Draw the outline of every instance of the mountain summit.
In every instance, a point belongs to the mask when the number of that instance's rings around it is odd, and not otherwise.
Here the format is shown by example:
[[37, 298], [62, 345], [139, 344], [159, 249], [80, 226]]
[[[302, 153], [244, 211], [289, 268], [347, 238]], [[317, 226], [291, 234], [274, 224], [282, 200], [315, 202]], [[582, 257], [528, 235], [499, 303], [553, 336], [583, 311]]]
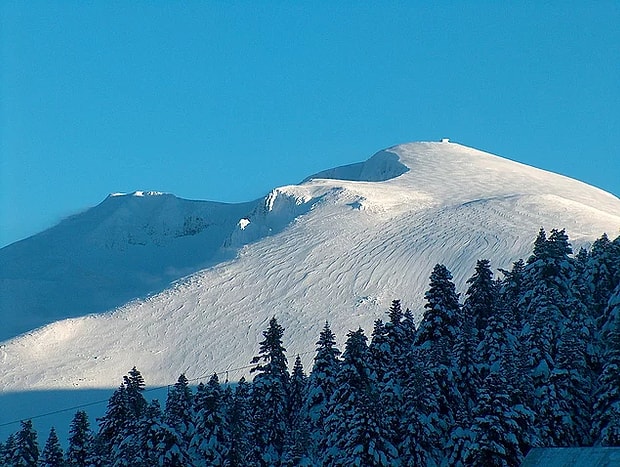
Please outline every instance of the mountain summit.
[[122, 371], [136, 365], [152, 384], [169, 384], [185, 369], [188, 377], [248, 365], [267, 322], [274, 314], [286, 330], [285, 339], [290, 354], [310, 352], [326, 319], [341, 340], [348, 329], [369, 328], [388, 308], [392, 299], [399, 298], [420, 317], [429, 274], [436, 263], [444, 263], [451, 271], [459, 287], [472, 274], [476, 259], [488, 258], [494, 268], [505, 268], [531, 252], [532, 243], [540, 227], [565, 228], [575, 247], [587, 244], [604, 232], [616, 236], [620, 227], [620, 199], [581, 182], [449, 142], [403, 144], [377, 153], [365, 162], [320, 172], [297, 185], [278, 187], [261, 200], [238, 204], [182, 200], [171, 195], [140, 192], [128, 195], [111, 195], [99, 205], [40, 234], [0, 250], [1, 310], [5, 338], [29, 331], [4, 343], [2, 353], [5, 370], [16, 376], [4, 384], [4, 390], [112, 387]]

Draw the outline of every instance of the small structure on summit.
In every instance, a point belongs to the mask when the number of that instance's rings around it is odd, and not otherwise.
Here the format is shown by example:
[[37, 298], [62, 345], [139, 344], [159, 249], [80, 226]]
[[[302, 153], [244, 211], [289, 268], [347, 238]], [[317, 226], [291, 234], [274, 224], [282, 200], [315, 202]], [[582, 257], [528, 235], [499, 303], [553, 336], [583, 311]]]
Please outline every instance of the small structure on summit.
[[441, 141], [441, 143], [448, 143], [450, 142], [449, 138], [442, 138]]

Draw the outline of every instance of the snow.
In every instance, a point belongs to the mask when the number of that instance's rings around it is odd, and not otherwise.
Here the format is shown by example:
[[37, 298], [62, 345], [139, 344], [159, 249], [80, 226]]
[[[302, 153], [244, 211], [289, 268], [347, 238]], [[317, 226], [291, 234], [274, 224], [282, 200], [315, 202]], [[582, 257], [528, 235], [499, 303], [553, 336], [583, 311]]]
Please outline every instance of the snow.
[[[342, 344], [347, 331], [362, 326], [369, 333], [374, 320], [386, 313], [392, 300], [398, 298], [419, 317], [430, 272], [437, 262], [449, 267], [461, 292], [478, 259], [488, 258], [494, 268], [508, 268], [512, 262], [529, 254], [539, 228], [566, 228], [575, 247], [589, 243], [606, 231], [612, 238], [620, 233], [620, 200], [608, 193], [575, 180], [527, 166], [454, 143], [409, 143], [381, 151], [365, 162], [319, 172], [299, 184], [276, 188], [263, 199], [239, 204], [181, 200], [167, 193], [154, 196], [111, 196], [96, 207], [38, 235], [0, 250], [0, 317], [7, 323], [0, 355], [5, 375], [1, 383], [0, 409], [19, 418], [72, 405], [57, 397], [44, 408], [37, 406], [42, 390], [54, 395], [77, 389], [92, 391], [116, 387], [125, 372], [136, 365], [150, 386], [173, 384], [182, 371], [191, 379], [226, 371], [232, 381], [244, 375], [270, 318], [275, 315], [285, 329], [284, 342], [290, 361], [299, 352], [307, 369], [326, 319]], [[16, 394], [24, 407], [19, 416], [15, 411]]]
[[125, 193], [120, 192], [114, 193], [112, 193], [108, 196], [112, 197], [127, 196], [141, 197], [148, 196], [160, 196], [166, 194], [166, 193], [155, 191], [133, 191], [135, 192]]

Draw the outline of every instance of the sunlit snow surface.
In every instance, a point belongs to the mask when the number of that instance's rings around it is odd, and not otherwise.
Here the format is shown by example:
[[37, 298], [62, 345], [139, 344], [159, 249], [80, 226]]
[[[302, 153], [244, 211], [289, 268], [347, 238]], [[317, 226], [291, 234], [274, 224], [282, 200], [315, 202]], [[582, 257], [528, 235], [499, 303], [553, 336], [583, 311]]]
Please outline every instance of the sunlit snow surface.
[[[433, 265], [443, 262], [452, 272], [461, 292], [478, 259], [488, 258], [494, 268], [509, 268], [512, 262], [529, 254], [539, 228], [566, 228], [574, 247], [586, 245], [606, 231], [612, 238], [620, 234], [620, 200], [611, 194], [571, 179], [517, 163], [453, 143], [411, 143], [378, 153], [366, 162], [323, 172], [297, 185], [276, 188], [264, 200], [236, 205], [181, 200], [171, 195], [147, 193], [108, 197], [102, 204], [43, 233], [0, 251], [2, 274], [2, 316], [10, 324], [64, 315], [63, 305], [74, 307], [67, 316], [87, 315], [120, 296], [123, 301], [149, 292], [148, 284], [163, 291], [128, 303], [108, 313], [58, 321], [5, 342], [0, 350], [3, 372], [0, 389], [6, 393], [27, 390], [115, 388], [128, 369], [136, 364], [150, 386], [172, 384], [182, 371], [190, 378], [246, 366], [256, 352], [269, 318], [275, 315], [286, 329], [284, 338], [290, 361], [299, 352], [309, 365], [321, 327], [327, 319], [342, 344], [347, 331], [361, 326], [369, 333], [376, 318], [383, 317], [393, 299], [398, 298], [419, 317], [423, 309], [423, 297]], [[230, 380], [238, 379], [246, 370], [228, 371]], [[171, 286], [164, 289], [166, 282], [191, 273]], [[18, 314], [11, 307], [22, 307]]]

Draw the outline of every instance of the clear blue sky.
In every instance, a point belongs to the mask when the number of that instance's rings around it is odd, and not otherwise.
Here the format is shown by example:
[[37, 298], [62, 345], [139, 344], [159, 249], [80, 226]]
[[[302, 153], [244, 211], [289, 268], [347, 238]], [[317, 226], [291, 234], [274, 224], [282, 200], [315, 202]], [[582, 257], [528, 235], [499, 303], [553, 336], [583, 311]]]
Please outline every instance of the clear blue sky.
[[230, 201], [252, 200], [280, 185], [294, 183], [319, 170], [366, 159], [376, 151], [400, 142], [447, 138], [538, 167], [569, 175], [620, 195], [620, 1], [549, 2], [445, 1], [436, 2], [190, 1], [180, 2], [38, 1], [0, 1], [0, 247], [53, 225], [65, 216], [101, 202], [110, 191], [163, 190], [185, 198]]

